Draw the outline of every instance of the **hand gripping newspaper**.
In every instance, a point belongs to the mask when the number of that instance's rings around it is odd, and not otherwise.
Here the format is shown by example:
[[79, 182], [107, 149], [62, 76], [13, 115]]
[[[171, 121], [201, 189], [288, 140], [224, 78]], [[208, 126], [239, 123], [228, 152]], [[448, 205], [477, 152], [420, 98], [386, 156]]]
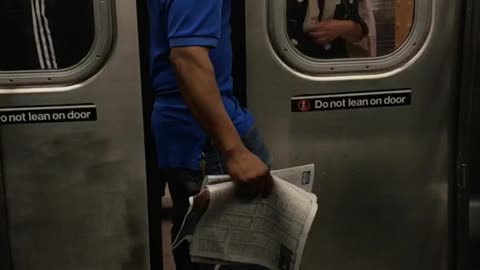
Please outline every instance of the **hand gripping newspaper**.
[[314, 172], [314, 164], [275, 171], [271, 171], [276, 185], [268, 198], [259, 197], [253, 200], [245, 201], [235, 196], [233, 183], [228, 176], [206, 176], [202, 187], [209, 189], [210, 197], [207, 209], [202, 213], [193, 212], [193, 197], [190, 198], [190, 208], [184, 220], [182, 227], [173, 244], [174, 249], [183, 241], [189, 241], [191, 257], [193, 262], [206, 263], [220, 265], [259, 265], [274, 270], [299, 270], [303, 251], [309, 232], [317, 211], [317, 198], [311, 191], [313, 186]]

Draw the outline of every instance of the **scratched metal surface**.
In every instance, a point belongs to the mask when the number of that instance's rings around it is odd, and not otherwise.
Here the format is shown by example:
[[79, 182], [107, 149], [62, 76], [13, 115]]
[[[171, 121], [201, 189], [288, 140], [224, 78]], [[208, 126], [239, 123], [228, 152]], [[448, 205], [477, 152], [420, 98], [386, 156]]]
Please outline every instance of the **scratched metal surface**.
[[109, 60], [99, 73], [76, 89], [64, 92], [2, 95], [0, 106], [17, 106], [92, 103], [97, 104], [98, 122], [17, 125], [3, 126], [1, 130], [2, 156], [4, 168], [4, 176], [13, 263], [15, 270], [37, 269], [42, 270], [62, 269], [109, 270], [148, 270], [148, 237], [144, 150], [135, 1], [116, 1], [116, 42]]
[[[453, 180], [455, 149], [455, 101], [457, 82], [456, 72], [460, 7], [459, 2], [440, 0], [433, 1], [433, 20], [428, 39], [418, 56], [407, 64], [396, 67], [394, 73], [377, 76], [364, 71], [361, 76], [327, 77], [315, 78], [292, 68], [279, 56], [282, 47], [276, 48], [269, 36], [270, 26], [282, 23], [267, 16], [269, 5], [279, 2], [264, 1], [247, 1], [247, 75], [248, 103], [256, 118], [256, 122], [273, 155], [275, 169], [315, 162], [316, 168], [314, 192], [318, 197], [318, 213], [309, 236], [302, 263], [302, 270], [369, 270], [448, 269], [448, 202], [449, 183]], [[412, 106], [292, 114], [290, 110], [290, 98], [297, 95], [400, 89], [413, 89]]]

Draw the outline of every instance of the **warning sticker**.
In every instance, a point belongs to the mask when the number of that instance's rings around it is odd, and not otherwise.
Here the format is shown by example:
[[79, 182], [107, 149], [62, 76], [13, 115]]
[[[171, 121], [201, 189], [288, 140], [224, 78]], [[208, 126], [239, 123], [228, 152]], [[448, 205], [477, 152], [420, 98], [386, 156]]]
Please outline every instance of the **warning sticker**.
[[412, 89], [406, 89], [404, 90], [383, 91], [367, 92], [344, 93], [338, 94], [310, 95], [292, 97], [291, 102], [291, 108], [292, 112], [307, 112], [320, 111], [343, 110], [384, 107], [403, 106], [411, 105]]
[[0, 124], [6, 125], [7, 124], [22, 124], [43, 123], [66, 122], [75, 122], [96, 121], [97, 117], [96, 106], [93, 104], [84, 104], [80, 105], [64, 105], [42, 106], [0, 108]]

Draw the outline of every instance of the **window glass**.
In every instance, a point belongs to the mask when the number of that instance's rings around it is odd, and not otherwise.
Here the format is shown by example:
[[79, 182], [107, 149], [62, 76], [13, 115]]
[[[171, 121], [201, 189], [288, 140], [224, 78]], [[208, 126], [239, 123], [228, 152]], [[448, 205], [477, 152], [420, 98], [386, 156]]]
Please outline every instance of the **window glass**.
[[390, 54], [403, 44], [411, 30], [414, 13], [414, 0], [286, 0], [286, 17], [288, 40], [300, 53], [306, 56], [317, 59], [355, 58], [378, 57]]
[[95, 35], [94, 2], [87, 0], [0, 0], [0, 31], [2, 38], [0, 44], [0, 72], [9, 71], [59, 70], [71, 67], [78, 63], [87, 56], [94, 43]]

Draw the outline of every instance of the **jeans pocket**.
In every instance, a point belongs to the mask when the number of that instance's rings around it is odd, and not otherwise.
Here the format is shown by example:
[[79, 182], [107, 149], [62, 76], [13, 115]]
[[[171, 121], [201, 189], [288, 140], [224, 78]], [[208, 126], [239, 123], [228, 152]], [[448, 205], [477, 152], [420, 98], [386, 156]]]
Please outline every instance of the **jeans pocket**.
[[[219, 153], [214, 145], [212, 141], [208, 140], [205, 146], [202, 159], [204, 171], [205, 175], [213, 175], [226, 174], [228, 173], [225, 166], [225, 162], [223, 158]], [[272, 163], [272, 158], [262, 138], [259, 133], [254, 126], [246, 135], [242, 137], [242, 141], [247, 149], [250, 151], [263, 161], [267, 166], [270, 170]]]
[[256, 155], [270, 168], [273, 160], [263, 139], [260, 134], [256, 128], [257, 127], [253, 127], [242, 139], [244, 144], [252, 153]]

